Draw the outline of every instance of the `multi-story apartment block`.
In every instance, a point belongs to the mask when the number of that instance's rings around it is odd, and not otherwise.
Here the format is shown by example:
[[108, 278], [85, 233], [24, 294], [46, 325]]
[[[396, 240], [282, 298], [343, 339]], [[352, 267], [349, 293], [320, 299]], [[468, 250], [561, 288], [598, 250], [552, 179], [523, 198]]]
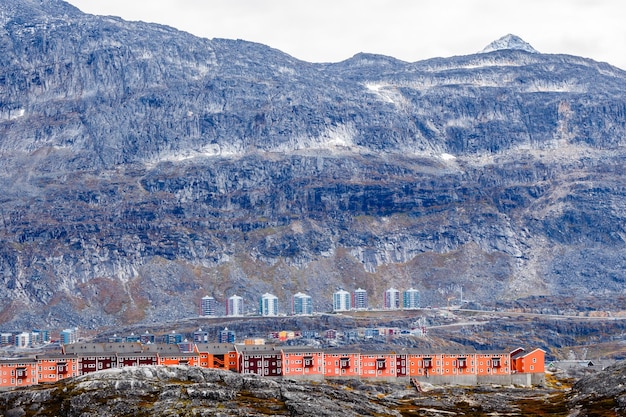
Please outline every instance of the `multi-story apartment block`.
[[140, 342], [143, 344], [147, 344], [152, 343], [152, 344], [156, 342], [156, 336], [146, 331], [145, 333], [140, 336]]
[[80, 375], [118, 367], [118, 352], [134, 352], [141, 351], [141, 345], [138, 343], [109, 343], [105, 344], [99, 343], [76, 343], [63, 346], [62, 354], [78, 356], [78, 370]]
[[40, 355], [35, 358], [0, 359], [0, 388], [15, 388], [49, 382], [102, 370], [132, 366], [161, 365], [179, 365], [224, 369], [267, 376], [318, 380], [326, 378], [365, 378], [375, 380], [411, 380], [440, 384], [501, 384], [536, 385], [544, 382], [544, 372], [545, 352], [539, 348], [528, 352], [520, 348], [510, 352], [501, 351], [489, 352], [470, 349], [450, 351], [425, 351], [413, 349], [401, 349], [394, 351], [363, 351], [348, 347], [332, 350], [324, 350], [305, 346], [280, 348], [269, 345], [195, 344], [190, 347], [172, 344], [108, 343], [78, 343], [64, 346], [60, 353]]
[[163, 336], [163, 342], [167, 344], [179, 344], [183, 342], [184, 338], [183, 334], [177, 333], [174, 331], [171, 333]]
[[0, 360], [0, 387], [21, 387], [33, 385], [38, 383], [37, 374], [37, 360], [32, 358], [20, 358], [16, 359], [6, 359]]
[[324, 356], [324, 374], [325, 378], [340, 377], [348, 378], [353, 377], [358, 377], [360, 374], [360, 354], [358, 350], [347, 347], [346, 348], [327, 351]]
[[266, 293], [261, 296], [260, 301], [260, 314], [263, 316], [278, 316], [278, 299], [274, 294]]
[[236, 339], [236, 335], [234, 331], [227, 328], [222, 329], [218, 334], [218, 339], [219, 343], [225, 344], [226, 343], [235, 343]]
[[0, 345], [9, 345], [14, 343], [14, 334], [12, 333], [0, 333]]
[[201, 299], [201, 316], [208, 317], [212, 317], [216, 315], [216, 299], [210, 296], [206, 296]]
[[292, 303], [292, 313], [295, 315], [311, 315], [313, 312], [312, 301], [312, 297], [303, 293], [299, 292], [293, 296]]
[[76, 328], [70, 328], [64, 330], [60, 332], [60, 339], [62, 344], [66, 345], [70, 344], [75, 343], [78, 341], [78, 329]]
[[15, 341], [15, 346], [19, 348], [26, 348], [31, 346], [31, 334], [27, 332], [24, 332], [17, 334], [14, 339]]
[[411, 288], [403, 292], [403, 309], [416, 309], [420, 307], [420, 292], [415, 289]]
[[239, 368], [241, 373], [252, 373], [267, 376], [283, 376], [282, 357], [282, 352], [266, 345], [235, 345], [239, 354]]
[[200, 366], [205, 368], [222, 369], [239, 372], [238, 354], [233, 343], [220, 343], [218, 344], [196, 344], [196, 350], [199, 354]]
[[396, 364], [396, 354], [388, 352], [361, 352], [360, 357], [361, 368], [360, 371], [361, 375], [368, 377], [384, 379], [395, 378], [397, 369]]
[[47, 354], [43, 355], [37, 356], [38, 366], [37, 365], [38, 381], [39, 383], [50, 382], [56, 382], [62, 379], [79, 376], [78, 357], [59, 354]]
[[396, 288], [391, 288], [386, 290], [384, 294], [384, 301], [383, 305], [385, 309], [390, 309], [392, 310], [399, 309], [401, 305], [400, 302], [400, 293]]
[[337, 312], [344, 311], [349, 311], [352, 305], [350, 293], [344, 290], [339, 290], [333, 294], [333, 311]]
[[322, 380], [324, 377], [324, 351], [318, 348], [297, 346], [291, 347], [286, 346], [281, 348], [283, 355], [283, 375], [288, 378], [314, 380]]
[[367, 291], [361, 288], [359, 288], [353, 292], [352, 299], [352, 309], [359, 310], [364, 310], [368, 308], [368, 300]]
[[203, 330], [200, 327], [198, 330], [193, 333], [193, 339], [194, 343], [209, 343], [211, 338], [211, 335], [209, 331]]
[[240, 317], [244, 315], [244, 307], [243, 298], [234, 294], [233, 296], [229, 297], [226, 304], [226, 315], [229, 316]]

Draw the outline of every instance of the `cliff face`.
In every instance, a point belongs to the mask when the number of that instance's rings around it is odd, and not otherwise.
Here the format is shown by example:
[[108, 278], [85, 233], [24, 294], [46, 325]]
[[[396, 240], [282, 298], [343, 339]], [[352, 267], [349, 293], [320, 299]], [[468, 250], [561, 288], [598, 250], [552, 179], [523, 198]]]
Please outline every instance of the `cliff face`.
[[235, 293], [246, 297], [250, 311], [260, 293], [268, 291], [280, 296], [284, 312], [290, 295], [302, 290], [314, 296], [316, 310], [330, 309], [331, 293], [338, 287], [368, 289], [374, 307], [387, 287], [418, 288], [426, 304], [440, 304], [453, 295], [484, 302], [499, 298], [557, 294], [624, 294], [626, 194], [623, 169], [626, 135], [626, 73], [609, 65], [571, 56], [542, 54], [520, 49], [499, 49], [474, 55], [409, 63], [365, 53], [336, 64], [309, 64], [262, 45], [242, 41], [200, 39], [168, 27], [84, 14], [62, 1], [0, 0], [0, 322], [46, 325], [93, 325], [181, 318], [196, 313], [199, 299], [207, 293], [221, 300]]

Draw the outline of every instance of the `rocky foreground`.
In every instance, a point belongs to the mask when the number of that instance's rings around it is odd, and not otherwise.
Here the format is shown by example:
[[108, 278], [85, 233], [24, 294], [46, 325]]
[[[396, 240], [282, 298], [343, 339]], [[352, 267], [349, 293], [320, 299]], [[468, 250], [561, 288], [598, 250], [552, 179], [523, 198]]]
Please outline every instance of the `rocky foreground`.
[[424, 386], [423, 393], [408, 385], [383, 383], [362, 383], [358, 381], [338, 381], [332, 384], [273, 379], [198, 368], [153, 366], [104, 371], [68, 380], [62, 383], [0, 393], [0, 415], [4, 417], [39, 416], [199, 416], [428, 416], [479, 416], [496, 415], [519, 416], [617, 416], [626, 414], [626, 363], [622, 362], [594, 375], [583, 378], [574, 384], [572, 389], [544, 387], [525, 389], [514, 387], [440, 387]]

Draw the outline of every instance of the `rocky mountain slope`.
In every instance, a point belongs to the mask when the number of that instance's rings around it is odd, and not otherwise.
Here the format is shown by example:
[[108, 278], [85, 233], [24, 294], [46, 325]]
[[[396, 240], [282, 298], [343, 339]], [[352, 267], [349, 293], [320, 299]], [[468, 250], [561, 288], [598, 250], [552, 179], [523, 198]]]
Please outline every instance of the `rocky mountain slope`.
[[300, 290], [313, 295], [316, 310], [328, 310], [335, 289], [368, 289], [372, 306], [381, 305], [383, 291], [390, 286], [420, 289], [425, 304], [441, 304], [458, 295], [481, 303], [537, 295], [592, 295], [600, 298], [624, 295], [626, 202], [623, 165], [626, 139], [626, 73], [607, 64], [572, 56], [542, 54], [512, 35], [490, 45], [484, 53], [410, 63], [383, 56], [359, 54], [343, 62], [328, 64], [305, 63], [269, 47], [244, 41], [198, 38], [168, 27], [84, 14], [61, 0], [0, 0], [0, 322], [6, 325], [87, 326], [173, 319], [196, 314], [200, 297], [209, 294], [221, 301], [235, 293], [245, 297], [248, 311], [256, 311], [258, 294], [268, 291], [280, 297], [282, 311], [289, 312], [289, 297]]
[[407, 383], [370, 383], [353, 380], [339, 380], [327, 384], [268, 378], [216, 370], [182, 367], [144, 366], [101, 371], [54, 384], [0, 393], [0, 416], [10, 417], [63, 415], [68, 416], [157, 416], [180, 415], [207, 416], [281, 416], [439, 416], [462, 415], [482, 416], [495, 415], [520, 416], [617, 416], [626, 413], [625, 386], [626, 367], [623, 362], [595, 374], [581, 379], [575, 383], [571, 390], [563, 388], [536, 387], [531, 390], [513, 387], [484, 386], [476, 387], [436, 387], [424, 383], [424, 392], [418, 392]]

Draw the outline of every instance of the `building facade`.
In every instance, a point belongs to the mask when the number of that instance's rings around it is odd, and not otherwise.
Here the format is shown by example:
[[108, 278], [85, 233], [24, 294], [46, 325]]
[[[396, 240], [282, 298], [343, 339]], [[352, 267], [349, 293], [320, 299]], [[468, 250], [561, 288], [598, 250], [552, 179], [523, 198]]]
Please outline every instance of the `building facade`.
[[339, 290], [333, 294], [333, 311], [338, 312], [345, 311], [349, 311], [352, 305], [350, 293], [344, 290]]
[[74, 343], [76, 343], [78, 339], [78, 331], [75, 327], [74, 329], [66, 329], [60, 332], [60, 340], [62, 344], [66, 345]]
[[344, 378], [352, 378], [360, 376], [360, 354], [358, 350], [353, 350], [348, 348], [325, 352], [324, 359], [324, 374], [325, 378], [331, 378], [335, 377]]
[[292, 303], [292, 313], [295, 315], [311, 315], [313, 312], [312, 301], [312, 297], [303, 293], [299, 292], [293, 296]]
[[415, 289], [411, 288], [404, 291], [403, 294], [403, 309], [416, 309], [420, 307], [420, 292]]
[[210, 296], [206, 296], [201, 299], [201, 316], [208, 317], [212, 317], [216, 315], [216, 299]]
[[229, 297], [226, 304], [226, 316], [240, 317], [244, 315], [244, 305], [243, 298], [234, 294], [233, 296]]
[[352, 309], [357, 310], [364, 310], [368, 308], [368, 300], [367, 291], [361, 288], [359, 288], [353, 292], [352, 299]]
[[274, 294], [266, 293], [261, 296], [260, 301], [260, 314], [263, 316], [278, 316], [278, 299]]
[[283, 354], [283, 376], [295, 379], [318, 380], [323, 380], [324, 376], [324, 351], [319, 348], [294, 346], [295, 347], [284, 347], [281, 349]]
[[399, 309], [401, 305], [400, 302], [400, 293], [396, 288], [391, 288], [385, 291], [384, 296], [383, 305], [384, 309], [394, 310]]
[[396, 351], [364, 351], [351, 347], [327, 350], [305, 346], [240, 345], [230, 343], [212, 344], [191, 344], [190, 348], [172, 344], [110, 343], [77, 343], [72, 345], [63, 346], [60, 353], [40, 355], [33, 358], [0, 359], [0, 388], [15, 388], [56, 381], [93, 372], [130, 366], [171, 365], [223, 369], [243, 373], [251, 373], [267, 376], [317, 380], [337, 378], [354, 378], [387, 381], [408, 381], [413, 380], [435, 384], [469, 385], [492, 384], [508, 385], [513, 384], [530, 386], [544, 383], [545, 353], [541, 348], [528, 352], [520, 348], [511, 352], [499, 351], [476, 351], [472, 349], [449, 351], [425, 351], [413, 349], [400, 349]]
[[203, 330], [200, 327], [198, 330], [193, 333], [193, 339], [194, 343], [209, 343], [211, 338], [211, 334], [209, 331]]
[[218, 334], [218, 342], [222, 344], [229, 343], [235, 343], [236, 339], [236, 335], [234, 331], [227, 328], [222, 329]]
[[241, 373], [248, 374], [254, 374], [266, 376], [282, 376], [282, 351], [263, 345], [244, 345], [242, 346], [236, 346], [239, 354], [239, 368]]
[[78, 376], [78, 358], [74, 356], [68, 357], [66, 355], [58, 354], [52, 354], [50, 355], [45, 355], [37, 356], [38, 366], [37, 365], [38, 381], [39, 383], [56, 382], [62, 379]]

